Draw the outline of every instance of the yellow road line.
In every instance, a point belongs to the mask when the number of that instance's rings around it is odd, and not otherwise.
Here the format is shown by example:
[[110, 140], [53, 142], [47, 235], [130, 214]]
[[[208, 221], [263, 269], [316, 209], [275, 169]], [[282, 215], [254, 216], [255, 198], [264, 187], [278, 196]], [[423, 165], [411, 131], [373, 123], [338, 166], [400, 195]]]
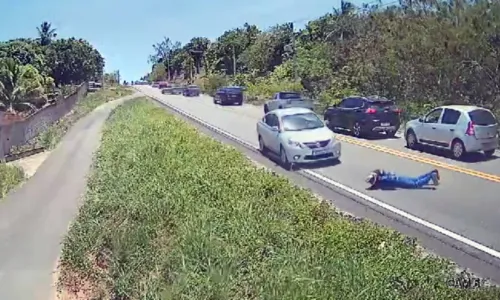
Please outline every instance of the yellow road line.
[[500, 176], [486, 173], [462, 167], [443, 162], [418, 155], [397, 150], [389, 148], [369, 142], [358, 140], [358, 139], [337, 134], [336, 136], [338, 140], [342, 141], [367, 148], [377, 151], [408, 159], [419, 162], [424, 163], [445, 169], [465, 174], [487, 180], [495, 182], [500, 183]]

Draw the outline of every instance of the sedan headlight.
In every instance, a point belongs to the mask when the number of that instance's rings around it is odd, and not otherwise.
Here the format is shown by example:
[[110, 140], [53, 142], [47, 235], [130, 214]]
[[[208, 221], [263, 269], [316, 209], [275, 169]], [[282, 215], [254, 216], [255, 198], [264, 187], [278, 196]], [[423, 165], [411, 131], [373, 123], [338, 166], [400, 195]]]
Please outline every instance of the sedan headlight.
[[290, 140], [289, 138], [288, 143], [290, 146], [302, 148], [304, 146], [299, 142], [295, 141], [291, 139]]

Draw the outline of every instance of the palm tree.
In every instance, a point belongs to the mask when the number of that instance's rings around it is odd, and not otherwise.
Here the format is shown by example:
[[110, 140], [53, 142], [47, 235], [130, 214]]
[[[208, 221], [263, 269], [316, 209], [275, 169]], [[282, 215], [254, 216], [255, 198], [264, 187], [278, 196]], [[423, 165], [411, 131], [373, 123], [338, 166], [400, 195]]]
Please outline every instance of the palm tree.
[[37, 29], [39, 37], [40, 45], [45, 46], [51, 43], [52, 39], [54, 39], [57, 35], [56, 30], [55, 28], [51, 28], [51, 23], [47, 22], [43, 22]]
[[2, 105], [6, 108], [8, 112], [15, 112], [15, 107], [28, 107], [33, 110], [34, 106], [28, 100], [39, 97], [43, 95], [43, 88], [36, 79], [37, 71], [31, 65], [25, 66], [17, 64], [15, 60], [11, 58], [8, 58], [0, 60], [0, 100]]

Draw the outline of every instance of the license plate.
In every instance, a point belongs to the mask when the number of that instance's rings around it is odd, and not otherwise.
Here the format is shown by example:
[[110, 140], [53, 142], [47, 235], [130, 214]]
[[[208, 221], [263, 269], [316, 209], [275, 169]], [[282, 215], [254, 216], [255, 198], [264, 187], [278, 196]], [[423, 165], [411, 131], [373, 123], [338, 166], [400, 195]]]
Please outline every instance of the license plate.
[[325, 149], [320, 149], [322, 150], [313, 150], [312, 153], [313, 156], [323, 155], [324, 154], [329, 153], [329, 151]]
[[381, 126], [387, 127], [390, 126], [390, 123], [381, 123]]

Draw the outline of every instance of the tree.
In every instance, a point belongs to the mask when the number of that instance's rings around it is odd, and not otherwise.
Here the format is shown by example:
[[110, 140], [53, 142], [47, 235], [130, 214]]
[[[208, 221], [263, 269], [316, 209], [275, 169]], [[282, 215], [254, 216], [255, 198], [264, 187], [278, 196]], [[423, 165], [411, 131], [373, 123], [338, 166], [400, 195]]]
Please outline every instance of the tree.
[[30, 65], [20, 65], [12, 58], [5, 58], [0, 61], [0, 99], [4, 107], [6, 107], [8, 112], [14, 112], [15, 108], [19, 108], [21, 106], [26, 106], [33, 109], [34, 107], [30, 100], [38, 100], [38, 98], [43, 97], [45, 91], [42, 83], [46, 83], [42, 77], [34, 67]]
[[60, 39], [53, 42], [47, 47], [47, 63], [50, 70], [51, 77], [53, 77], [57, 86], [68, 84], [78, 84], [90, 80], [99, 81], [103, 74], [104, 63], [104, 59], [97, 50], [92, 47], [86, 40], [71, 38], [69, 39]]
[[39, 41], [42, 46], [46, 46], [50, 44], [51, 43], [53, 39], [57, 37], [56, 29], [51, 27], [51, 23], [47, 22], [43, 22], [37, 29], [39, 37]]
[[171, 75], [174, 70], [172, 63], [172, 60], [176, 54], [181, 48], [181, 42], [172, 42], [168, 37], [164, 37], [162, 41], [153, 45], [154, 52], [149, 58], [149, 62], [154, 65], [158, 63], [163, 63], [166, 68], [168, 76], [167, 75], [168, 80], [171, 80]]

